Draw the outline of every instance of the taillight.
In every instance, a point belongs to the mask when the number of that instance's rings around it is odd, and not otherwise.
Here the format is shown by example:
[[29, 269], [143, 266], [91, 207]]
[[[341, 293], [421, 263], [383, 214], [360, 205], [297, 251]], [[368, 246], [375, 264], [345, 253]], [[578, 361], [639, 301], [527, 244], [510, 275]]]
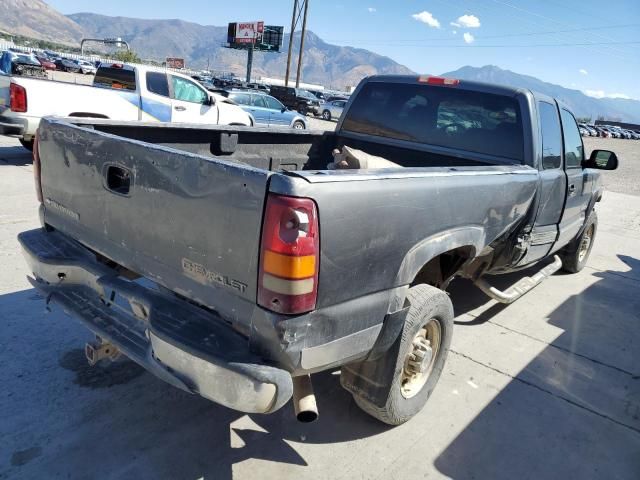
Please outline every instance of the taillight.
[[450, 86], [455, 86], [459, 85], [460, 81], [458, 79], [448, 78], [433, 76], [418, 76], [418, 82], [422, 83], [426, 83], [431, 85]]
[[23, 87], [14, 83], [10, 83], [10, 109], [14, 112], [23, 112], [23, 113], [27, 111], [27, 96], [26, 89]]
[[38, 131], [36, 130], [33, 146], [33, 171], [37, 197], [39, 202], [41, 203], [43, 202], [43, 198], [41, 180], [41, 165], [39, 151], [39, 144]]
[[319, 253], [319, 228], [317, 208], [313, 200], [308, 198], [299, 198], [270, 194], [267, 199], [261, 242], [261, 249], [259, 275], [258, 304], [274, 312], [288, 314], [299, 314], [315, 309], [318, 283]]

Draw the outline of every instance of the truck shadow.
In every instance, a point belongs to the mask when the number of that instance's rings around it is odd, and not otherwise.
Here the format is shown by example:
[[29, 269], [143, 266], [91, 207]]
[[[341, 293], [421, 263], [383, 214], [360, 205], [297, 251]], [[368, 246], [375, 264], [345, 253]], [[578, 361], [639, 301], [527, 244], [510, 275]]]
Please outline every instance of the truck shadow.
[[4, 145], [0, 145], [0, 166], [5, 165], [23, 166], [32, 164], [32, 153], [20, 145], [14, 146]]
[[314, 376], [314, 385], [318, 399], [321, 421], [311, 424], [302, 424], [296, 421], [291, 402], [273, 415], [246, 415], [215, 404], [198, 396], [188, 394], [165, 384], [128, 359], [89, 368], [80, 347], [91, 337], [76, 321], [68, 317], [56, 307], [45, 316], [43, 298], [33, 289], [0, 296], [0, 309], [3, 319], [0, 329], [0, 338], [13, 340], [12, 347], [0, 351], [0, 364], [12, 366], [0, 372], [0, 383], [10, 386], [6, 399], [0, 399], [5, 418], [0, 426], [0, 436], [10, 457], [9, 465], [0, 465], [0, 478], [69, 477], [91, 478], [98, 468], [108, 477], [135, 478], [229, 479], [233, 477], [233, 466], [248, 459], [258, 459], [292, 465], [308, 466], [295, 445], [307, 443], [318, 444], [341, 442], [376, 435], [386, 429], [358, 409], [348, 393], [340, 387], [337, 372], [325, 372]]
[[[548, 323], [563, 331], [525, 366], [511, 377], [507, 384], [434, 461], [438, 471], [450, 478], [460, 479], [483, 478], [501, 479], [530, 478], [637, 478], [640, 466], [640, 373], [637, 354], [640, 343], [640, 305], [637, 276], [640, 270], [640, 260], [619, 254], [618, 259], [632, 271], [602, 271], [591, 273], [596, 280], [578, 295], [570, 296], [548, 315]], [[467, 308], [475, 308], [482, 302], [461, 285], [453, 295], [460, 296], [463, 290], [470, 298], [465, 299]], [[493, 319], [493, 314], [467, 322], [459, 322], [460, 328], [471, 328]], [[482, 365], [497, 371], [508, 363], [495, 360]], [[510, 285], [508, 277], [493, 282], [500, 288]], [[498, 323], [509, 328], [509, 319], [503, 315]], [[509, 358], [509, 348], [495, 354]]]
[[[252, 458], [296, 466], [309, 466], [302, 453], [309, 444], [340, 443], [379, 435], [389, 429], [361, 412], [348, 393], [341, 388], [335, 371], [313, 375], [321, 419], [312, 425], [296, 422], [291, 403], [272, 415], [244, 415], [170, 387], [127, 360], [89, 369], [78, 348], [90, 337], [84, 329], [57, 309], [43, 316], [43, 300], [33, 289], [0, 296], [0, 310], [5, 320], [0, 326], [0, 338], [13, 340], [9, 348], [0, 351], [0, 362], [11, 367], [0, 372], [0, 382], [10, 386], [6, 399], [0, 401], [5, 416], [0, 432], [11, 458], [9, 466], [0, 465], [0, 477], [86, 477], [218, 479], [232, 479], [234, 466]], [[599, 280], [578, 296], [567, 299], [549, 318], [549, 322], [565, 331], [514, 378], [439, 456], [434, 465], [445, 475], [455, 478], [530, 478], [535, 470], [538, 478], [562, 477], [589, 455], [588, 447], [601, 454], [590, 438], [574, 440], [576, 426], [555, 417], [569, 401], [597, 411], [567, 380], [554, 395], [562, 406], [548, 414], [535, 405], [536, 395], [545, 395], [546, 382], [562, 367], [566, 375], [584, 375], [570, 364], [558, 366], [558, 351], [573, 352], [607, 365], [606, 353], [616, 349], [616, 337], [603, 342], [596, 333], [604, 321], [624, 321], [627, 332], [637, 330], [639, 303], [634, 298], [635, 312], [620, 298], [629, 296], [631, 287], [622, 288], [616, 272], [595, 273]], [[486, 298], [462, 282], [451, 291], [458, 316], [488, 302]], [[565, 440], [578, 441], [579, 456], [561, 469]], [[640, 268], [638, 260], [626, 257], [622, 260], [633, 269]], [[510, 278], [495, 279], [499, 288], [511, 284]], [[586, 427], [589, 435], [602, 426], [596, 422]], [[477, 318], [455, 328], [475, 328]], [[587, 420], [606, 421], [587, 411]], [[529, 384], [543, 386], [528, 393]], [[554, 420], [560, 423], [545, 430]], [[639, 400], [628, 408], [638, 408]]]

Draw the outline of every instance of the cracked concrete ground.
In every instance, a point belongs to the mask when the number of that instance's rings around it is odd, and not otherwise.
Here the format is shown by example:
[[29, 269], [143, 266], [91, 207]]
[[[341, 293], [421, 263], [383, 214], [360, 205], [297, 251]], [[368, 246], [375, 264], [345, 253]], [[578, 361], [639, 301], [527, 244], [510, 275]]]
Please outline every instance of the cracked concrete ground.
[[[91, 336], [79, 323], [56, 309], [46, 314], [43, 299], [25, 282], [27, 272], [15, 238], [18, 232], [38, 226], [30, 158], [15, 140], [0, 139], [0, 388], [0, 479], [63, 478], [297, 479], [310, 478], [354, 479], [425, 478], [488, 479], [640, 479], [640, 197], [608, 191], [599, 207], [600, 227], [588, 267], [578, 275], [555, 275], [511, 306], [496, 305], [460, 279], [452, 283], [451, 292], [457, 315], [452, 348], [445, 371], [426, 409], [405, 425], [389, 429], [360, 412], [348, 394], [340, 388], [336, 371], [314, 375], [321, 420], [311, 425], [296, 424], [290, 404], [271, 416], [243, 415], [169, 387], [128, 361], [101, 368], [88, 368], [80, 349]], [[625, 168], [640, 173], [640, 142], [629, 142]], [[508, 285], [514, 276], [491, 279], [498, 286]], [[606, 179], [617, 188], [612, 175]]]

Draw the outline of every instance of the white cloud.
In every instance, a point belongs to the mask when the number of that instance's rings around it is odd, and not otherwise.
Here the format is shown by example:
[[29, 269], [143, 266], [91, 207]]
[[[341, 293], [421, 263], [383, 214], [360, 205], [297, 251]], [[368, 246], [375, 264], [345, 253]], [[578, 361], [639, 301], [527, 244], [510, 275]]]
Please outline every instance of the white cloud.
[[457, 33], [457, 31], [456, 30], [452, 30], [452, 32], [455, 36]]
[[463, 15], [458, 18], [455, 22], [451, 22], [450, 25], [455, 27], [462, 28], [479, 28], [481, 25], [479, 18], [474, 15]]
[[374, 13], [378, 10], [376, 8], [372, 7], [368, 7], [368, 9], [367, 9], [369, 13]]
[[423, 23], [424, 23], [430, 27], [435, 28], [440, 28], [440, 22], [435, 18], [433, 16], [430, 12], [426, 11], [421, 11], [423, 12], [417, 13], [412, 15], [412, 18]]
[[585, 69], [579, 69], [579, 73], [586, 76], [587, 74], [588, 76], [588, 71]]
[[587, 89], [582, 92], [591, 97], [600, 99], [601, 98], [612, 98], [631, 99], [628, 95], [621, 93], [607, 93], [603, 90], [591, 90]]
[[466, 31], [463, 35], [463, 36], [465, 43], [469, 44], [473, 43], [475, 39], [473, 35], [467, 32]]

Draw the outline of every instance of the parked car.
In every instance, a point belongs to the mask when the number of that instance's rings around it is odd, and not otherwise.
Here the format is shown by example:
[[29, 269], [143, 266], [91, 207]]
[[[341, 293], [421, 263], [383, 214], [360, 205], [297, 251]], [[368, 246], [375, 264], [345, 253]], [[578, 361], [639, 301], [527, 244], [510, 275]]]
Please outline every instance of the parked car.
[[597, 132], [599, 137], [606, 138], [611, 138], [611, 134], [605, 128], [600, 125], [597, 125], [593, 128], [595, 128]]
[[321, 104], [325, 102], [326, 100], [325, 96], [323, 91], [317, 90], [307, 90], [308, 92], [312, 94], [318, 99], [321, 101]]
[[91, 117], [136, 121], [155, 121], [193, 123], [239, 125], [251, 126], [252, 120], [248, 114], [224, 97], [208, 91], [185, 75], [158, 68], [143, 66], [133, 66], [117, 63], [101, 63], [93, 80], [93, 86], [7, 75], [0, 75], [0, 134], [18, 136], [25, 148], [31, 148], [35, 134], [42, 117], [49, 115]]
[[40, 56], [36, 56], [36, 58], [45, 70], [56, 70], [57, 68], [54, 62], [53, 62], [46, 57]]
[[46, 71], [39, 61], [32, 55], [27, 53], [15, 52], [10, 50], [5, 52], [4, 52], [0, 58], [0, 70], [8, 75], [13, 75], [33, 77], [46, 77]]
[[346, 105], [347, 101], [345, 100], [333, 100], [335, 101], [325, 102], [322, 106], [322, 113], [321, 115], [323, 119], [328, 121], [333, 119], [338, 120], [340, 117]]
[[305, 90], [298, 88], [273, 85], [270, 90], [270, 94], [284, 104], [287, 108], [295, 110], [304, 115], [311, 113], [315, 115], [320, 115], [320, 101], [313, 95]]
[[335, 101], [340, 100], [348, 101], [349, 98], [347, 96], [339, 95], [332, 95], [328, 96], [325, 96], [325, 102], [331, 102]]
[[54, 61], [57, 69], [58, 70], [63, 72], [78, 73], [82, 70], [80, 66], [76, 61], [69, 59], [63, 58], [59, 58]]
[[[392, 426], [408, 421], [424, 407], [444, 368], [454, 329], [454, 308], [446, 290], [453, 277], [463, 276], [497, 302], [512, 303], [560, 268], [573, 274], [586, 266], [597, 231], [596, 206], [604, 191], [599, 170], [615, 170], [618, 160], [613, 152], [595, 149], [587, 159], [573, 114], [560, 101], [525, 89], [433, 77], [369, 76], [359, 84], [335, 132], [276, 130], [268, 134], [255, 128], [138, 124], [102, 119], [43, 119], [34, 151], [34, 172], [42, 227], [19, 234], [32, 285], [52, 304], [79, 318], [99, 339], [84, 346], [91, 364], [122, 353], [170, 384], [245, 413], [272, 413], [294, 397], [294, 410], [301, 421], [313, 421], [318, 415], [310, 374], [340, 369], [341, 384], [366, 413]], [[491, 284], [495, 276], [537, 266], [538, 272], [501, 291]]]
[[80, 68], [80, 72], [83, 74], [91, 74], [95, 75], [97, 71], [97, 68], [90, 62], [83, 60], [77, 60], [77, 64], [78, 64]]
[[296, 129], [307, 129], [307, 123], [305, 117], [295, 112], [290, 111], [280, 102], [275, 98], [266, 94], [248, 90], [233, 90], [228, 93], [228, 98], [240, 105], [242, 109], [251, 115], [254, 120], [256, 126], [281, 127], [290, 127]]

